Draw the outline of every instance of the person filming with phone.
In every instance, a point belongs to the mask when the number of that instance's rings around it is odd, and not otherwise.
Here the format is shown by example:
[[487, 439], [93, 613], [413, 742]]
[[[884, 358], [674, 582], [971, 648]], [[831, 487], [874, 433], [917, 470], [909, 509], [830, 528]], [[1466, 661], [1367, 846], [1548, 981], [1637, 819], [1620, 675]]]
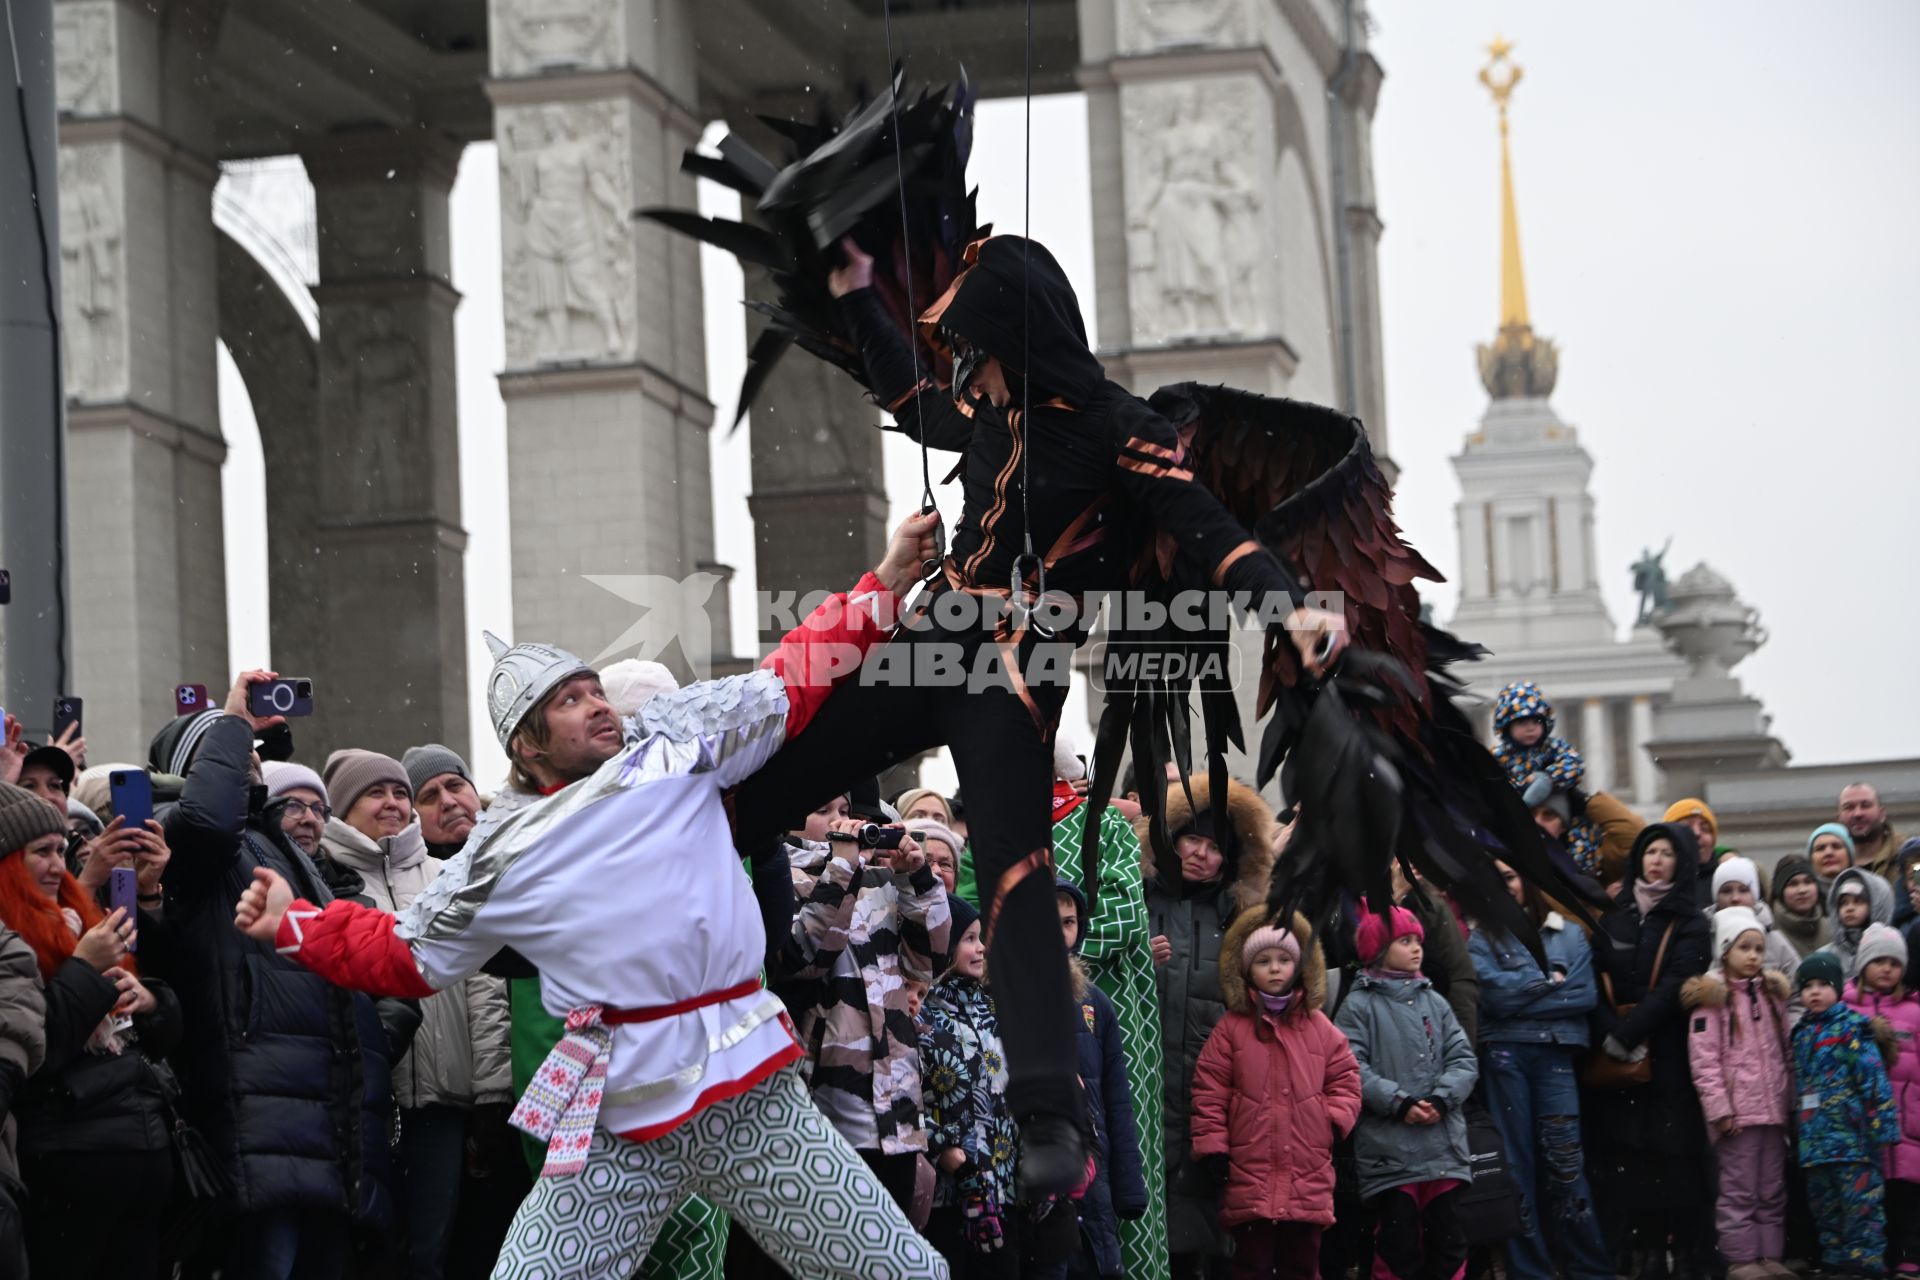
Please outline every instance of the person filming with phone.
[[345, 1275], [359, 1230], [372, 1238], [390, 1231], [393, 1213], [390, 1195], [391, 1068], [398, 1055], [373, 999], [334, 984], [231, 927], [232, 904], [262, 868], [285, 878], [307, 900], [326, 904], [333, 896], [314, 864], [288, 837], [261, 784], [255, 736], [283, 723], [281, 715], [260, 715], [250, 706], [259, 688], [279, 679], [273, 671], [250, 669], [237, 678], [222, 708], [174, 718], [152, 738], [150, 770], [185, 777], [178, 801], [156, 812], [171, 856], [164, 880], [167, 972], [181, 998], [187, 1032], [176, 1058], [183, 1086], [182, 1115], [202, 1135], [221, 1176], [231, 1183], [231, 1218], [210, 1247], [224, 1280], [284, 1280], [294, 1274]]
[[[65, 867], [67, 835], [65, 818], [43, 799], [18, 787], [0, 783], [0, 920], [32, 948], [44, 987], [46, 1057], [31, 1078], [0, 1068], [0, 1104], [9, 1102], [16, 1118], [23, 1177], [32, 1191], [25, 1225], [31, 1272], [34, 1277], [161, 1276], [163, 1227], [174, 1177], [170, 1114], [179, 1087], [163, 1059], [179, 1046], [183, 1030], [180, 1002], [166, 984], [142, 975], [132, 953], [134, 926], [123, 908], [107, 913]], [[102, 1191], [117, 1187], [127, 1192], [113, 1201], [111, 1230], [102, 1230]]]

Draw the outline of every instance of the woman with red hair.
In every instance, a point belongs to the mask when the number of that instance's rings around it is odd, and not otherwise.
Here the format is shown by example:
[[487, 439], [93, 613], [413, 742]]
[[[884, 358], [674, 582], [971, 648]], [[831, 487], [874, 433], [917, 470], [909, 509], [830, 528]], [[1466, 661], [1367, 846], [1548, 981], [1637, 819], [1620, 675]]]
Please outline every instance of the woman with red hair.
[[66, 817], [34, 794], [0, 783], [0, 919], [32, 947], [45, 985], [47, 1049], [42, 1068], [26, 1080], [15, 1100], [23, 1180], [31, 1190], [25, 1233], [34, 1277], [157, 1276], [160, 1269], [160, 1237], [173, 1179], [169, 1111], [177, 1085], [161, 1059], [181, 1038], [178, 1001], [164, 984], [140, 979], [130, 949], [134, 926], [119, 909], [107, 917], [65, 866]]

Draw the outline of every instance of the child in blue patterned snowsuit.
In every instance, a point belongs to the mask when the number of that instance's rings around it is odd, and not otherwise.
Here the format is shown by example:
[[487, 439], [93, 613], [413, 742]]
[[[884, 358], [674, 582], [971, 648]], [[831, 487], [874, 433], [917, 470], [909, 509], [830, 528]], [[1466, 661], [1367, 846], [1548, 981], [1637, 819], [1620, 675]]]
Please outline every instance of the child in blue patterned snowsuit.
[[[1530, 809], [1537, 809], [1556, 793], [1571, 796], [1583, 786], [1585, 765], [1583, 755], [1565, 739], [1552, 735], [1555, 723], [1552, 706], [1533, 681], [1511, 682], [1500, 691], [1494, 704], [1493, 721], [1499, 740], [1494, 753]], [[1583, 873], [1599, 874], [1600, 833], [1589, 820], [1577, 814], [1568, 819], [1565, 840], [1569, 852]]]
[[1805, 1174], [1812, 1212], [1819, 1226], [1822, 1273], [1881, 1276], [1885, 1269], [1884, 1186], [1881, 1169], [1883, 1149], [1899, 1140], [1900, 1124], [1889, 1079], [1870, 1021], [1841, 1001], [1844, 978], [1837, 958], [1823, 951], [1805, 958], [1797, 973], [1805, 1014], [1791, 1038], [1797, 1097], [1798, 1158]]

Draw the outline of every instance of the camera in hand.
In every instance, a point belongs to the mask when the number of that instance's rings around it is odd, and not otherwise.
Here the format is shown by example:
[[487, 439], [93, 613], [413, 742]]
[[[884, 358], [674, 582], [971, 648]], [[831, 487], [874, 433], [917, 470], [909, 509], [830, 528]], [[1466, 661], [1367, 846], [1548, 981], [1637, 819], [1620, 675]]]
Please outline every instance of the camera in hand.
[[858, 844], [863, 849], [897, 850], [907, 833], [902, 827], [884, 827], [875, 823], [866, 823], [851, 833], [829, 832], [829, 840]]
[[258, 718], [274, 716], [305, 716], [313, 713], [313, 683], [310, 678], [283, 678], [251, 684], [248, 689], [248, 708], [251, 715]]

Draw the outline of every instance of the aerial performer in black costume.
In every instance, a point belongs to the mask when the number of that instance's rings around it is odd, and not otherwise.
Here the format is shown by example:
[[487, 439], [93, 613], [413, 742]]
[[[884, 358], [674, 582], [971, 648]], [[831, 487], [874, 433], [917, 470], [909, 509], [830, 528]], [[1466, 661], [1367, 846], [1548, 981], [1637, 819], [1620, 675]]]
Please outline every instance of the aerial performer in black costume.
[[[1414, 578], [1439, 576], [1398, 536], [1386, 487], [1357, 420], [1332, 409], [1184, 383], [1142, 401], [1109, 379], [1088, 345], [1077, 298], [1053, 255], [1037, 242], [977, 227], [964, 181], [972, 106], [967, 87], [902, 103], [898, 77], [891, 90], [836, 126], [768, 121], [795, 143], [796, 159], [782, 170], [733, 137], [715, 158], [690, 152], [685, 166], [754, 198], [767, 228], [654, 209], [646, 215], [773, 270], [779, 303], [755, 304], [771, 321], [751, 352], [741, 411], [791, 344], [844, 367], [923, 449], [959, 452], [964, 511], [912, 617], [868, 665], [873, 677], [840, 682], [810, 725], [736, 793], [736, 837], [750, 850], [853, 782], [937, 746], [950, 748], [964, 796], [1020, 1140], [1019, 1182], [1026, 1197], [1060, 1193], [1084, 1178], [1086, 1114], [1077, 1081], [1068, 971], [1054, 900], [1050, 842], [1051, 742], [1093, 598], [1122, 590], [1164, 601], [1188, 589], [1228, 593], [1269, 623], [1259, 709], [1271, 719], [1259, 755], [1262, 784], [1278, 770], [1303, 816], [1273, 889], [1274, 910], [1338, 911], [1342, 893], [1386, 907], [1391, 861], [1409, 862], [1473, 910], [1531, 936], [1490, 862], [1497, 856], [1569, 902], [1588, 894], [1559, 875], [1500, 769], [1447, 698], [1453, 688], [1434, 667], [1471, 651], [1420, 621]], [[1143, 779], [1190, 755], [1189, 703], [1199, 693], [1213, 797], [1225, 797], [1225, 747], [1241, 738], [1227, 667], [1198, 664], [1182, 674], [1112, 685], [1101, 716], [1087, 830], [1095, 833], [1129, 738]], [[1224, 621], [1210, 628], [1108, 634], [1113, 640], [1189, 653], [1226, 644]], [[1161, 795], [1142, 788], [1158, 858], [1171, 863]], [[1340, 614], [1300, 606], [1309, 591], [1345, 594]], [[1087, 878], [1098, 878], [1097, 848], [1088, 849]]]

